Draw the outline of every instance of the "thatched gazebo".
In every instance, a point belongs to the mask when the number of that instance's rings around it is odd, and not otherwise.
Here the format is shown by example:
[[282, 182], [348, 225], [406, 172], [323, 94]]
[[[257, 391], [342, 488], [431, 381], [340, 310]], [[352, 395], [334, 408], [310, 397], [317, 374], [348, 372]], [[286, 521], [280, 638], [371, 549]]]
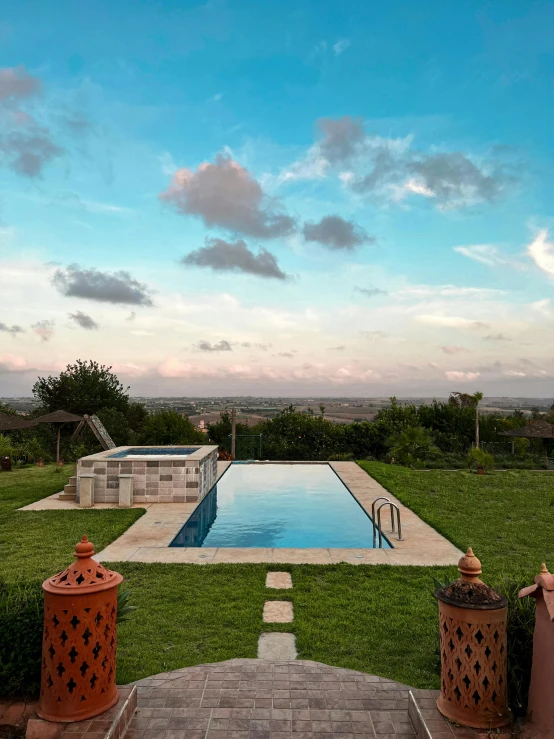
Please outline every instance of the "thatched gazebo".
[[530, 420], [526, 425], [520, 428], [499, 433], [498, 435], [531, 439], [542, 439], [544, 448], [545, 460], [548, 466], [548, 440], [554, 441], [554, 425], [543, 420]]
[[26, 429], [36, 426], [36, 420], [29, 420], [18, 415], [12, 415], [0, 412], [0, 432], [19, 430]]
[[77, 423], [83, 421], [82, 417], [70, 413], [63, 410], [59, 410], [57, 411], [43, 415], [35, 419], [37, 423], [51, 423], [57, 425], [57, 436], [56, 457], [56, 461], [58, 464], [60, 457], [60, 437], [61, 425], [65, 423]]

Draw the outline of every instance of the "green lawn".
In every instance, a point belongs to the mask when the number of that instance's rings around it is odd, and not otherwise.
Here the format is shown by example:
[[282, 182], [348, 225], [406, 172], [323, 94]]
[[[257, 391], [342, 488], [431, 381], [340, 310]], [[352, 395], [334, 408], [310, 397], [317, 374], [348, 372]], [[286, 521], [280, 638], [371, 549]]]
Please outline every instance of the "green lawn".
[[73, 559], [74, 547], [83, 534], [87, 535], [99, 551], [121, 534], [145, 512], [141, 509], [125, 510], [44, 511], [40, 512], [17, 511], [18, 508], [60, 491], [73, 471], [73, 466], [67, 465], [57, 473], [55, 465], [48, 465], [41, 468], [34, 466], [0, 473], [0, 580], [15, 581], [34, 579], [43, 579], [68, 565]]
[[554, 472], [510, 471], [483, 475], [471, 474], [465, 471], [414, 471], [401, 467], [372, 462], [360, 462], [361, 466], [387, 489], [438, 531], [464, 551], [470, 545], [483, 565], [483, 578], [491, 584], [501, 581], [505, 576], [532, 579], [538, 572], [544, 560], [554, 568]]
[[[115, 563], [111, 566], [121, 572], [138, 610], [132, 621], [119, 627], [118, 680], [122, 683], [174, 668], [237, 657], [254, 657], [261, 630], [294, 630], [300, 657], [375, 673], [419, 687], [438, 687], [435, 665], [437, 615], [431, 593], [434, 577], [442, 580], [456, 576], [455, 568], [441, 568], [333, 565], [198, 565]], [[529, 583], [544, 559], [554, 565], [554, 474], [525, 472], [498, 473], [490, 476], [471, 476], [463, 472], [415, 472], [399, 467], [365, 462], [361, 465], [389, 490], [462, 549], [471, 544], [483, 563], [485, 581], [496, 585], [507, 575]], [[85, 532], [99, 549], [115, 538], [140, 515], [140, 511], [94, 511], [19, 513], [14, 508], [60, 489], [70, 470], [58, 475], [51, 467], [0, 473], [0, 578], [45, 577], [70, 561], [73, 544]], [[262, 605], [267, 597], [292, 599], [296, 617], [293, 625], [272, 626], [262, 625]], [[266, 591], [264, 585], [267, 570], [290, 570], [294, 584], [293, 591]]]

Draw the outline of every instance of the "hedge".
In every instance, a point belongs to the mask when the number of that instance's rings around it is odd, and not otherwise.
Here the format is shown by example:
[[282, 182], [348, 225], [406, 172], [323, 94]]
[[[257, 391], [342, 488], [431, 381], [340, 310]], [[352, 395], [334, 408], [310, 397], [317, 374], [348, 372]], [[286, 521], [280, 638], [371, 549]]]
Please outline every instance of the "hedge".
[[43, 627], [43, 593], [40, 581], [11, 584], [0, 582], [0, 696], [5, 697], [15, 696], [28, 697], [38, 697], [40, 686], [41, 656]]

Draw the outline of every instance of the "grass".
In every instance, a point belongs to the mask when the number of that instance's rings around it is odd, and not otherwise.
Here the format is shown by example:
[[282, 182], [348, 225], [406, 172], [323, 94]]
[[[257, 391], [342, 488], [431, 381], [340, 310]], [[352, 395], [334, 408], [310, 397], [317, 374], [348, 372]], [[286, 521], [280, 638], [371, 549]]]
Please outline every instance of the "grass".
[[[265, 630], [295, 631], [300, 657], [374, 673], [421, 688], [437, 687], [436, 661], [437, 613], [432, 595], [433, 579], [449, 580], [457, 575], [455, 568], [346, 565], [199, 565], [114, 563], [110, 566], [122, 573], [137, 610], [132, 621], [118, 627], [118, 681], [122, 683], [180, 667], [238, 657], [255, 657], [259, 633]], [[482, 477], [461, 472], [417, 472], [384, 464], [363, 462], [362, 466], [392, 493], [462, 549], [471, 544], [483, 563], [485, 581], [496, 586], [507, 576], [529, 584], [544, 560], [554, 562], [552, 531], [554, 520], [553, 474], [511, 471]], [[43, 578], [67, 564], [76, 541], [85, 531], [99, 549], [118, 536], [140, 515], [140, 511], [94, 511], [19, 513], [15, 508], [60, 490], [71, 469], [57, 475], [52, 468], [34, 468], [0, 474], [0, 578]], [[269, 598], [293, 600], [295, 623], [272, 626], [262, 624], [263, 601]], [[264, 586], [267, 570], [285, 570], [292, 573], [293, 591], [267, 591]]]
[[510, 471], [482, 475], [472, 474], [466, 471], [415, 471], [402, 467], [373, 462], [361, 462], [360, 466], [422, 518], [462, 550], [471, 545], [483, 565], [483, 578], [490, 584], [501, 582], [504, 577], [531, 579], [538, 573], [543, 560], [554, 566], [554, 472]]
[[[441, 568], [407, 568], [383, 566], [323, 565], [270, 565], [254, 564], [196, 565], [113, 563], [112, 567], [125, 576], [125, 586], [132, 591], [131, 602], [139, 607], [131, 621], [118, 629], [118, 681], [122, 683], [185, 666], [234, 658], [256, 657], [258, 636], [263, 631], [296, 632], [299, 657], [360, 670], [389, 677], [421, 687], [436, 687], [435, 660], [435, 640], [436, 606], [431, 595], [432, 577], [441, 575]], [[295, 616], [294, 624], [270, 625], [262, 623], [263, 602], [271, 598], [293, 600]], [[267, 570], [291, 571], [294, 586], [291, 591], [268, 591], [264, 588]]]
[[41, 467], [33, 466], [0, 473], [0, 581], [17, 581], [43, 579], [67, 566], [73, 559], [74, 547], [83, 534], [87, 534], [98, 552], [125, 531], [144, 511], [140, 509], [127, 510], [21, 511], [17, 509], [62, 490], [73, 470], [72, 465], [67, 465], [58, 472], [54, 464]]

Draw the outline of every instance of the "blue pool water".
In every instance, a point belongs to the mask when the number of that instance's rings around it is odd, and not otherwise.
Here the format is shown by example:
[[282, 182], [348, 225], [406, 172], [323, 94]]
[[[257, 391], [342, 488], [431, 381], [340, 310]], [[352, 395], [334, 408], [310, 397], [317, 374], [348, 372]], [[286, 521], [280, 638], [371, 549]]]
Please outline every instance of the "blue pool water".
[[106, 458], [110, 459], [144, 456], [187, 456], [198, 450], [196, 448], [180, 447], [154, 447], [150, 448], [130, 448], [113, 454]]
[[[246, 464], [233, 464], [201, 503], [169, 546], [179, 547], [335, 548], [373, 548], [372, 522], [329, 465]], [[383, 545], [388, 548], [390, 544], [384, 540]]]

